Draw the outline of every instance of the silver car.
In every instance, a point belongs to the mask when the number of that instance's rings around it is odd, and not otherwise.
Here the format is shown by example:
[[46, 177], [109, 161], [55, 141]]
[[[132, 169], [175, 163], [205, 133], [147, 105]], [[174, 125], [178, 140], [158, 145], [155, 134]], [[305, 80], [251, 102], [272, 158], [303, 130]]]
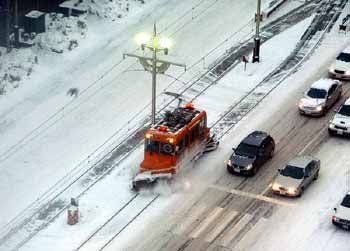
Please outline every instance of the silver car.
[[298, 156], [293, 159], [282, 169], [278, 169], [279, 172], [271, 184], [271, 189], [274, 193], [286, 196], [294, 197], [301, 196], [304, 190], [312, 181], [317, 179], [319, 174], [320, 166], [320, 160], [310, 156]]
[[309, 89], [309, 90], [304, 93], [304, 97], [300, 100], [298, 106], [300, 114], [321, 116], [326, 114], [327, 110], [333, 105], [341, 98], [342, 92], [342, 84], [340, 81], [331, 79], [320, 79], [313, 83]]

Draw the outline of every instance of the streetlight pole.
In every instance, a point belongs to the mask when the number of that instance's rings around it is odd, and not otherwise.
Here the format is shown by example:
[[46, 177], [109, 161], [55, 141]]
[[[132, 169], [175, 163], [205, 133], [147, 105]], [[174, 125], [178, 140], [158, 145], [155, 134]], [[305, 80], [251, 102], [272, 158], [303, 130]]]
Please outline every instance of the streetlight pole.
[[[155, 123], [156, 103], [156, 83], [157, 65], [157, 48], [153, 48], [152, 68], [152, 117], [152, 127]], [[155, 38], [157, 36], [156, 29], [156, 24], [154, 24], [153, 38]]]
[[10, 0], [5, 0], [5, 7], [6, 15], [6, 19], [5, 30], [6, 28], [5, 37], [5, 41], [7, 49], [7, 51], [9, 51], [11, 50], [10, 43], [10, 12]]
[[16, 49], [19, 45], [19, 33], [18, 16], [18, 0], [15, 0], [15, 22], [14, 27], [15, 41], [14, 41]]
[[254, 48], [253, 55], [253, 59], [252, 61], [253, 63], [261, 61], [260, 60], [260, 39], [259, 32], [260, 26], [261, 8], [261, 0], [257, 0], [257, 5], [256, 22], [256, 32], [254, 40], [255, 45]]
[[161, 39], [157, 36], [156, 25], [155, 23], [154, 26], [153, 36], [150, 40], [141, 42], [141, 49], [147, 48], [152, 51], [152, 57], [141, 56], [129, 53], [123, 53], [123, 57], [127, 56], [137, 58], [146, 71], [152, 72], [152, 110], [151, 119], [152, 127], [156, 122], [155, 113], [156, 115], [156, 79], [157, 73], [163, 74], [168, 68], [172, 65], [184, 67], [186, 71], [186, 65], [159, 59], [157, 57], [157, 52], [163, 51], [166, 56], [168, 53], [169, 45], [165, 45], [165, 46], [161, 44]]

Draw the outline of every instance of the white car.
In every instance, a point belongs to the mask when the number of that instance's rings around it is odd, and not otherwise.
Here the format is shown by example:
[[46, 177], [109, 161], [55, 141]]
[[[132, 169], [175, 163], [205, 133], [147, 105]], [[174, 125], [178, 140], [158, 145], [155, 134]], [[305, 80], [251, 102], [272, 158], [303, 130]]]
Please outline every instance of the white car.
[[337, 134], [338, 135], [350, 135], [350, 98], [348, 98], [336, 113], [332, 119], [329, 124], [328, 130], [329, 134], [333, 135]]
[[334, 214], [332, 217], [332, 223], [337, 226], [346, 229], [350, 229], [350, 192], [348, 192], [340, 203], [334, 209]]
[[300, 114], [311, 115], [324, 115], [330, 107], [336, 103], [341, 97], [342, 91], [342, 84], [339, 80], [329, 79], [319, 79], [318, 81], [314, 82], [311, 86], [309, 90], [304, 93], [304, 97], [300, 100], [298, 105]]
[[286, 196], [292, 197], [301, 196], [304, 190], [308, 186], [315, 180], [318, 178], [320, 169], [320, 160], [310, 156], [298, 156], [293, 159], [282, 169], [278, 169], [279, 172], [271, 184], [271, 189], [274, 193]]
[[329, 77], [333, 78], [337, 78], [341, 79], [350, 80], [350, 46], [346, 48], [339, 54], [334, 62], [330, 67], [328, 73], [329, 73]]

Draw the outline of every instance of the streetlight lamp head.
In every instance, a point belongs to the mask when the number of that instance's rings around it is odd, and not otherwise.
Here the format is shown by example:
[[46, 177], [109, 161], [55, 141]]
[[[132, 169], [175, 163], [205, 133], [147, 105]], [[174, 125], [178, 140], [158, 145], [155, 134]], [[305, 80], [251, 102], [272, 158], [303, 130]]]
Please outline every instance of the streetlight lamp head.
[[148, 43], [151, 39], [151, 36], [149, 34], [145, 33], [139, 33], [141, 34], [137, 34], [135, 38], [135, 41], [140, 45], [144, 45]]
[[172, 46], [172, 41], [168, 38], [164, 37], [160, 39], [159, 43], [161, 48], [168, 49]]

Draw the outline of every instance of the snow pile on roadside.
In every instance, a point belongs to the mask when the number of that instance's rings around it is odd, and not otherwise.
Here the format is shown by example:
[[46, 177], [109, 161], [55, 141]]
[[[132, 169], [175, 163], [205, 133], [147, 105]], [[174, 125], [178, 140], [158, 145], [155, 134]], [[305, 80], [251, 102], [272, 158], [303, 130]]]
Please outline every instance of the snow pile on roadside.
[[37, 55], [30, 49], [18, 49], [14, 50], [10, 53], [6, 53], [4, 48], [0, 52], [1, 57], [0, 64], [0, 95], [4, 95], [7, 91], [18, 87], [20, 83], [32, 73], [34, 66], [38, 61]]
[[67, 50], [71, 50], [78, 46], [78, 41], [86, 37], [87, 27], [88, 27], [85, 15], [78, 17], [65, 17], [61, 14], [52, 13], [48, 15], [48, 23], [47, 27], [46, 32], [38, 35], [35, 42], [37, 50], [42, 50], [51, 51], [59, 53], [62, 53]]
[[[89, 10], [89, 14], [95, 15], [98, 17], [110, 19], [114, 21], [117, 18], [121, 18], [127, 15], [131, 8], [132, 7], [129, 1], [121, 0], [85, 0], [84, 3], [88, 4]], [[144, 5], [145, 1], [146, 0], [132, 0], [135, 2], [139, 2]]]
[[89, 17], [96, 17], [113, 21], [124, 18], [138, 5], [145, 4], [145, 0], [85, 0], [80, 4], [84, 4], [88, 6], [88, 13], [77, 17], [73, 16], [69, 17], [65, 17], [59, 13], [51, 13], [46, 16], [46, 32], [37, 35], [34, 41], [34, 46], [30, 48], [25, 48], [15, 49], [7, 53], [4, 47], [0, 47], [0, 95], [4, 95], [5, 93], [18, 87], [26, 79], [28, 79], [35, 68], [35, 64], [40, 64], [40, 56], [51, 54], [60, 54], [75, 49], [88, 35]]

